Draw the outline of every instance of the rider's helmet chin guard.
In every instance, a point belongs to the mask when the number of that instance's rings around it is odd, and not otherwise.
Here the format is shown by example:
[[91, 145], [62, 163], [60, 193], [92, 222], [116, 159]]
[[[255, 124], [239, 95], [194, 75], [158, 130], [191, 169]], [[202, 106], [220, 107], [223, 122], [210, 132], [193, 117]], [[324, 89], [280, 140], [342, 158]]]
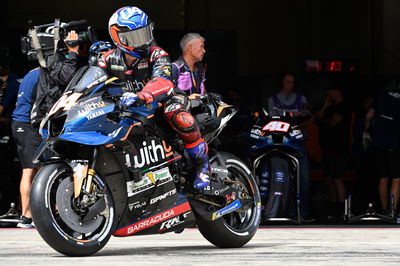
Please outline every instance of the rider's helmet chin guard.
[[144, 53], [153, 40], [153, 24], [150, 20], [145, 12], [136, 7], [128, 6], [119, 9], [112, 15], [109, 21], [109, 33], [115, 45], [125, 53], [135, 57], [144, 58]]

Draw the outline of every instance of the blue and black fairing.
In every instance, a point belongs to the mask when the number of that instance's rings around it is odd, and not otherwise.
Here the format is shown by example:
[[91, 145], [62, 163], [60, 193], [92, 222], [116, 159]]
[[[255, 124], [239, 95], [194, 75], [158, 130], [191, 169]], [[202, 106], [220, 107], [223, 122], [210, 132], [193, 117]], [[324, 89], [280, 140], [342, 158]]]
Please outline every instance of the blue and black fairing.
[[[126, 136], [132, 124], [139, 122], [129, 118], [121, 119], [118, 123], [107, 118], [107, 114], [112, 113], [118, 109], [114, 103], [103, 99], [100, 95], [83, 102], [77, 103], [68, 113], [63, 130], [58, 139], [75, 142], [87, 145], [107, 145], [115, 142]], [[128, 110], [131, 113], [138, 114], [145, 117], [151, 116], [158, 107], [158, 103], [153, 103], [148, 106], [135, 107]]]
[[[251, 152], [258, 152], [266, 148], [281, 147], [285, 147], [290, 149], [299, 150], [305, 148], [301, 144], [299, 140], [302, 140], [304, 137], [301, 131], [295, 123], [294, 119], [288, 115], [284, 115], [280, 114], [275, 116], [265, 115], [259, 118], [258, 120], [252, 128], [249, 134], [251, 140], [251, 144], [249, 150]], [[263, 129], [263, 127], [272, 121], [282, 121], [286, 122], [290, 124], [290, 129], [286, 132], [271, 132]]]
[[[116, 97], [123, 94], [123, 84], [117, 84], [110, 81], [103, 70], [95, 66], [90, 66], [81, 69], [73, 79], [67, 88], [64, 94], [65, 98], [75, 94], [79, 97], [73, 105], [67, 110], [61, 108], [54, 113], [45, 118], [46, 126], [41, 129], [43, 135], [47, 130], [47, 139], [38, 150], [40, 153], [49, 148], [57, 141], [64, 141], [87, 145], [107, 145], [115, 142], [121, 139], [127, 135], [132, 125], [138, 122], [131, 118], [122, 118], [118, 116], [119, 109], [116, 103]], [[146, 117], [152, 116], [158, 107], [158, 102], [143, 106], [130, 108], [126, 111]]]

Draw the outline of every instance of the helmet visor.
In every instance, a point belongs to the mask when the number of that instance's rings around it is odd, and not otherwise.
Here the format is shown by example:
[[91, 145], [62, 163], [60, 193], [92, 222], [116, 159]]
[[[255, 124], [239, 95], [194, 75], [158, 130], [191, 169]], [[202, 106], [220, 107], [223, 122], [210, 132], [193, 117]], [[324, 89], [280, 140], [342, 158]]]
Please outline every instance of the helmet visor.
[[136, 47], [140, 47], [140, 46], [149, 44], [153, 39], [153, 27], [152, 23], [147, 26], [138, 29], [133, 31], [125, 32], [118, 32], [118, 36], [121, 43], [126, 46], [135, 48]]

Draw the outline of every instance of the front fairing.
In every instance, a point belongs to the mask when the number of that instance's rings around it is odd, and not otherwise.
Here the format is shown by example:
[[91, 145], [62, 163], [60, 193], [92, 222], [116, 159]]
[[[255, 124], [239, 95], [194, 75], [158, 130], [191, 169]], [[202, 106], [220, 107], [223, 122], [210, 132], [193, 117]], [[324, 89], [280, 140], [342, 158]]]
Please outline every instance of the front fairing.
[[291, 117], [275, 116], [264, 116], [259, 118], [253, 126], [249, 134], [250, 138], [250, 152], [261, 152], [265, 149], [275, 148], [279, 147], [282, 148], [286, 148], [295, 150], [299, 150], [303, 149], [302, 141], [304, 140], [304, 136], [300, 128], [296, 125]]
[[44, 118], [41, 123], [39, 133], [40, 131], [43, 137], [44, 135], [42, 131], [46, 130], [46, 125], [49, 120], [54, 118], [60, 115], [64, 112], [69, 110], [71, 106], [75, 104], [77, 100], [103, 87], [107, 79], [107, 75], [104, 70], [98, 67], [94, 66], [84, 66], [78, 70], [68, 85], [64, 92], [62, 96], [52, 107]]
[[[79, 102], [66, 112], [65, 122], [59, 138], [68, 141], [89, 145], [107, 145], [115, 142], [125, 137], [129, 132], [132, 125], [139, 121], [129, 118], [119, 118], [118, 115], [119, 110], [114, 102], [103, 98], [102, 94]], [[153, 115], [159, 104], [155, 103], [150, 105], [132, 108], [126, 111], [132, 113], [136, 113], [143, 117], [147, 117]]]
[[70, 109], [66, 114], [66, 118], [62, 132], [59, 136], [59, 138], [67, 141], [90, 145], [105, 145], [113, 142], [125, 136], [129, 128], [129, 125], [123, 125], [107, 119], [107, 114], [110, 114], [117, 110], [116, 106], [113, 102], [105, 100], [100, 95], [79, 102]]
[[[117, 141], [125, 137], [128, 133], [132, 125], [138, 121], [132, 119], [119, 117], [120, 111], [116, 103], [118, 100], [118, 96], [122, 95], [124, 88], [120, 85], [113, 85], [114, 78], [104, 81], [104, 71], [98, 67], [90, 66], [84, 71], [78, 72], [79, 78], [74, 77], [63, 96], [60, 99], [51, 109], [42, 126], [42, 131], [47, 130], [49, 138], [56, 138], [67, 141], [90, 145], [107, 145]], [[158, 106], [158, 102], [153, 104], [144, 106], [131, 108], [127, 111], [146, 117], [153, 115]]]

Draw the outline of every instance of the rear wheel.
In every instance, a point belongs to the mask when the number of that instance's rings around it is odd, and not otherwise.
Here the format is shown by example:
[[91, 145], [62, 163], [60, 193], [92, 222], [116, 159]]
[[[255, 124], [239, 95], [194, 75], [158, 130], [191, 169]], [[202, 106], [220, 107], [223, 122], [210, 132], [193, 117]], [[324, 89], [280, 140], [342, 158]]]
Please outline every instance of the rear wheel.
[[261, 207], [259, 192], [254, 178], [245, 163], [235, 156], [229, 153], [224, 152], [220, 152], [218, 156], [213, 157], [210, 162], [212, 166], [217, 166], [221, 167], [225, 165], [229, 173], [228, 175], [229, 181], [239, 181], [237, 182], [231, 182], [236, 186], [242, 186], [238, 188], [250, 195], [248, 195], [251, 200], [251, 204], [248, 204], [244, 209], [243, 207], [237, 211], [229, 213], [214, 221], [208, 221], [198, 216], [197, 223], [199, 230], [204, 237], [213, 244], [218, 247], [225, 248], [230, 248], [241, 247], [251, 240], [256, 232], [260, 222]]
[[54, 249], [63, 254], [70, 256], [84, 256], [92, 254], [100, 250], [108, 241], [114, 229], [114, 218], [115, 216], [114, 205], [111, 194], [104, 182], [97, 176], [93, 179], [91, 193], [87, 194], [82, 193], [78, 198], [74, 199], [74, 185], [71, 167], [63, 163], [56, 163], [43, 166], [36, 176], [32, 186], [30, 203], [34, 222], [38, 231], [44, 240]]

